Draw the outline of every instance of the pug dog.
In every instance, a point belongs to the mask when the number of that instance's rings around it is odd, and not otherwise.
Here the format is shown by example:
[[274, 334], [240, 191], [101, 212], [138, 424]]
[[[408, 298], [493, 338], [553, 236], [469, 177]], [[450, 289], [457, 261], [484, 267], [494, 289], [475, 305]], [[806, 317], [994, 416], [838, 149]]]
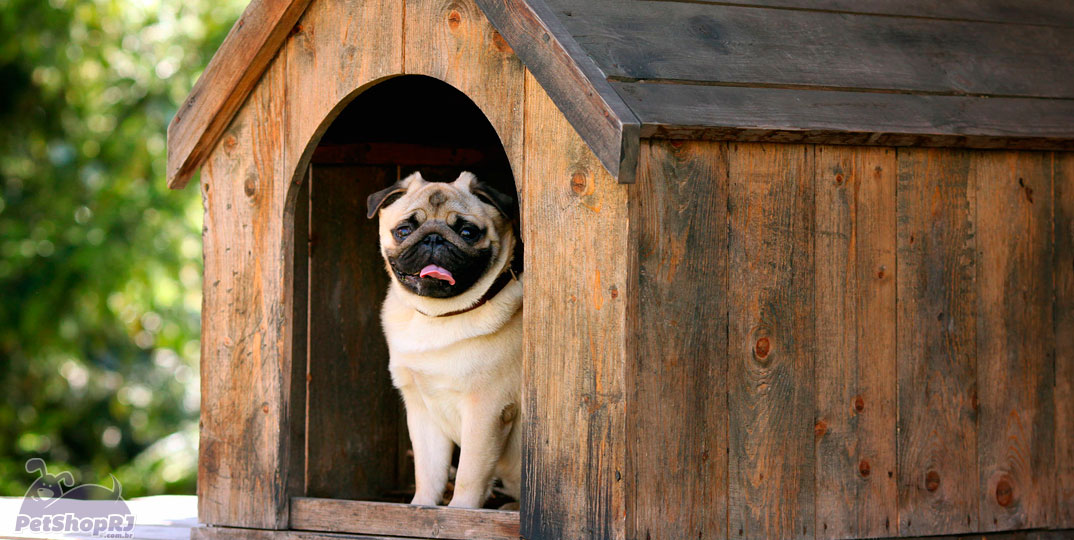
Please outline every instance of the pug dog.
[[416, 492], [410, 504], [436, 505], [442, 502], [455, 444], [461, 450], [450, 507], [481, 508], [490, 494], [494, 478], [500, 478], [505, 492], [518, 500], [520, 487], [520, 411], [522, 332], [521, 248], [511, 216], [515, 200], [479, 181], [473, 173], [463, 172], [452, 182], [427, 182], [418, 172], [368, 197], [369, 219], [379, 214], [379, 244], [391, 281], [382, 311], [382, 323], [390, 354], [389, 369], [393, 383], [403, 395], [415, 462]]

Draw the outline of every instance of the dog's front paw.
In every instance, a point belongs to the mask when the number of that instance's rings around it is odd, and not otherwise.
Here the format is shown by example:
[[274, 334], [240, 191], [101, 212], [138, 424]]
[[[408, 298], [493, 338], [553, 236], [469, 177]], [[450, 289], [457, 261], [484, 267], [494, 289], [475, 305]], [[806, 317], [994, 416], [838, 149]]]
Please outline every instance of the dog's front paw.
[[437, 506], [440, 502], [438, 498], [433, 496], [417, 494], [415, 495], [410, 504], [412, 505], [431, 506]]

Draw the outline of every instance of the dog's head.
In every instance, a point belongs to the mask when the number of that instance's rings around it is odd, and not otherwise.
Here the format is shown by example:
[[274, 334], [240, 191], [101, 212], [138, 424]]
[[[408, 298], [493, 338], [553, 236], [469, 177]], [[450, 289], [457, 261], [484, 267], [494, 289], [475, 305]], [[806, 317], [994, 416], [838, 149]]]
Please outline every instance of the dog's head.
[[414, 173], [393, 185], [368, 197], [368, 218], [379, 214], [379, 233], [381, 250], [392, 278], [406, 290], [419, 296], [435, 298], [451, 298], [467, 292], [483, 277], [494, 272], [498, 275], [509, 262], [515, 241], [510, 215], [514, 206], [514, 199], [478, 181], [472, 173], [463, 172], [451, 183], [425, 181], [419, 173]]

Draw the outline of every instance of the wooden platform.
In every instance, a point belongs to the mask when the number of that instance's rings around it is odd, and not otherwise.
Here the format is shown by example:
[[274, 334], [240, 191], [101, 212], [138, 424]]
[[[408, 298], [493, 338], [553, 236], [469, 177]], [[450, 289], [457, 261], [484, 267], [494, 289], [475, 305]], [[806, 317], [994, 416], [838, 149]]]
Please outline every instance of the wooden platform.
[[[136, 516], [133, 540], [189, 540], [191, 529], [197, 526], [197, 500], [195, 496], [155, 496], [127, 500], [127, 505]], [[0, 501], [0, 538], [62, 538], [66, 539], [97, 538], [86, 534], [68, 533], [44, 534], [27, 531], [17, 532], [15, 520], [23, 501], [22, 497], [2, 497]]]

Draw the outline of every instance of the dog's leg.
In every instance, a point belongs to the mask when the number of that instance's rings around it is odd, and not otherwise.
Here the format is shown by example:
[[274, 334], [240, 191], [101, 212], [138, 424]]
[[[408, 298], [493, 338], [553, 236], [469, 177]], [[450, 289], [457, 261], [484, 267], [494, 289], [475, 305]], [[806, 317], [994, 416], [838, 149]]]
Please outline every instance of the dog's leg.
[[495, 403], [481, 402], [476, 396], [466, 400], [462, 412], [462, 429], [459, 467], [456, 476], [454, 496], [449, 505], [453, 507], [478, 508], [482, 506], [490, 493], [492, 478], [495, 466], [500, 458], [506, 438], [517, 415], [517, 406], [513, 404], [504, 407]]
[[416, 493], [410, 504], [433, 506], [441, 502], [448, 477], [453, 449], [453, 442], [439, 427], [431, 417], [420, 397], [402, 389], [406, 408], [408, 429], [413, 448], [415, 469]]
[[504, 446], [500, 459], [495, 468], [495, 476], [503, 483], [503, 492], [520, 501], [521, 473], [521, 433], [522, 427], [517, 419], [513, 424]]

